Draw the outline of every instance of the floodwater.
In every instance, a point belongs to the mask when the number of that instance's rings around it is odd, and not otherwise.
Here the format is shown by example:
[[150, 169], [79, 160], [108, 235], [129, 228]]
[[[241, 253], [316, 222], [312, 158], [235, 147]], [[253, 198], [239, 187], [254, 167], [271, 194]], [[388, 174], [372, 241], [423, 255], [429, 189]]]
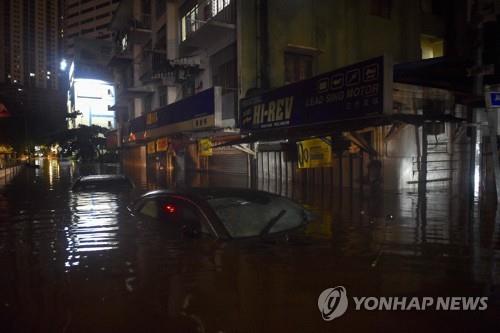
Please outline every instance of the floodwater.
[[[450, 191], [386, 193], [374, 191], [355, 193], [343, 190], [293, 189], [287, 194], [304, 203], [317, 214], [317, 219], [309, 225], [303, 237], [287, 241], [267, 241], [227, 242], [207, 240], [177, 241], [165, 240], [159, 230], [130, 218], [125, 209], [131, 197], [127, 194], [91, 193], [71, 193], [70, 186], [79, 174], [115, 172], [111, 167], [81, 167], [67, 162], [43, 161], [40, 169], [24, 169], [6, 185], [0, 183], [0, 332], [312, 332], [355, 331], [498, 332], [500, 321], [500, 229], [490, 200], [464, 197], [463, 193]], [[357, 311], [351, 299], [347, 312], [341, 317], [328, 322], [323, 320], [318, 309], [318, 297], [323, 289], [344, 285], [349, 296], [419, 296], [488, 296], [488, 309], [484, 311]], [[208, 179], [198, 176], [189, 179], [202, 184], [244, 185], [246, 180], [233, 180], [227, 177]], [[142, 189], [159, 187], [155, 182], [148, 183], [142, 175], [132, 175]]]

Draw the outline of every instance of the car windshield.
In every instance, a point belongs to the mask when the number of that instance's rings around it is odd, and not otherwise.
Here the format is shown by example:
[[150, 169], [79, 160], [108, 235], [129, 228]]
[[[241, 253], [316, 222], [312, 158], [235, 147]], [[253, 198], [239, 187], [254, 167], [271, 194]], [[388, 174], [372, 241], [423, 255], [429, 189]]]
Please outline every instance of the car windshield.
[[258, 201], [251, 198], [247, 198], [235, 196], [229, 196], [227, 197], [221, 197], [211, 198], [207, 200], [229, 233], [232, 238], [250, 237], [281, 232], [301, 226], [305, 221], [304, 209], [299, 205], [285, 198], [274, 196], [264, 196], [265, 201], [261, 196]]

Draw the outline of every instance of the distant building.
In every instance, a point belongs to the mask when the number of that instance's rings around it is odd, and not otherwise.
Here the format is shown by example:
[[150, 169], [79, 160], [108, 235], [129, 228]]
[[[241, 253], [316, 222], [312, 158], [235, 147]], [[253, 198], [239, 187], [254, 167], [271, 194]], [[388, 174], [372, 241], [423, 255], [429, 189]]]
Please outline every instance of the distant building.
[[58, 84], [57, 72], [59, 64], [59, 14], [61, 13], [59, 0], [36, 0], [32, 1], [2, 0], [0, 4], [0, 83], [8, 83], [21, 84], [28, 88], [32, 87], [41, 88], [58, 89]]
[[95, 125], [111, 129], [115, 128], [115, 113], [110, 109], [115, 103], [115, 91], [112, 76], [106, 66], [110, 52], [110, 42], [101, 40], [79, 39], [76, 42], [74, 61], [71, 64], [68, 72], [69, 78], [69, 86], [67, 104], [69, 114], [73, 115], [68, 121], [68, 128], [76, 128], [82, 125], [90, 126]]
[[95, 39], [111, 40], [111, 34], [109, 30], [109, 24], [116, 9], [120, 1], [118, 0], [95, 0], [91, 1], [77, 0], [64, 0], [64, 12], [64, 50], [65, 56], [71, 59], [74, 55], [75, 49], [75, 38], [80, 37]]

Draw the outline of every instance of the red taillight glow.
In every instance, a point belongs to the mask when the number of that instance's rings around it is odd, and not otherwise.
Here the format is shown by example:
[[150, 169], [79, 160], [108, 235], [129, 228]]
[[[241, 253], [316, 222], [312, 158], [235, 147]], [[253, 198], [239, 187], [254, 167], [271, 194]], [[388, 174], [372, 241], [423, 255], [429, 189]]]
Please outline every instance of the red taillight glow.
[[163, 208], [166, 213], [168, 213], [172, 214], [176, 212], [176, 208], [175, 206], [170, 204], [165, 204]]

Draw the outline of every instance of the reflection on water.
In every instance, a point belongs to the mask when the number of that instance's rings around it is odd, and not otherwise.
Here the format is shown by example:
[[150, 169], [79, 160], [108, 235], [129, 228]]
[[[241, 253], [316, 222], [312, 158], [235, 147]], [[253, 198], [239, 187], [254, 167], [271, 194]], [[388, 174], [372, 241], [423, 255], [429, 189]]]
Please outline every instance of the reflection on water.
[[[119, 227], [118, 222], [118, 195], [113, 193], [99, 192], [93, 193], [70, 193], [70, 202], [71, 222], [69, 226], [65, 228], [68, 244], [68, 260], [77, 254], [83, 252], [90, 252], [118, 249], [118, 241], [117, 232]], [[74, 262], [70, 265], [76, 266]], [[68, 261], [67, 266], [71, 264]]]
[[[287, 241], [218, 242], [207, 240], [177, 242], [165, 239], [160, 228], [128, 216], [125, 208], [130, 199], [129, 193], [72, 193], [69, 186], [79, 175], [117, 172], [117, 166], [76, 165], [70, 162], [42, 161], [40, 170], [26, 169], [0, 192], [0, 321], [3, 332], [117, 332], [204, 332], [313, 332], [366, 330], [375, 331], [493, 331], [499, 319], [500, 240], [496, 221], [489, 198], [473, 201], [457, 186], [438, 192], [388, 193], [369, 188], [357, 192], [314, 185], [304, 187], [269, 182], [259, 185], [262, 189], [289, 196], [305, 204], [316, 213], [318, 218], [308, 226], [304, 237]], [[349, 311], [335, 322], [324, 322], [317, 308], [317, 297], [323, 289], [344, 284], [350, 296], [451, 296], [486, 295], [490, 297], [489, 310], [485, 312], [370, 313]], [[186, 178], [188, 184], [202, 186], [249, 186], [247, 177], [195, 174]], [[129, 173], [141, 189], [176, 186], [166, 178], [159, 185], [142, 170]]]

